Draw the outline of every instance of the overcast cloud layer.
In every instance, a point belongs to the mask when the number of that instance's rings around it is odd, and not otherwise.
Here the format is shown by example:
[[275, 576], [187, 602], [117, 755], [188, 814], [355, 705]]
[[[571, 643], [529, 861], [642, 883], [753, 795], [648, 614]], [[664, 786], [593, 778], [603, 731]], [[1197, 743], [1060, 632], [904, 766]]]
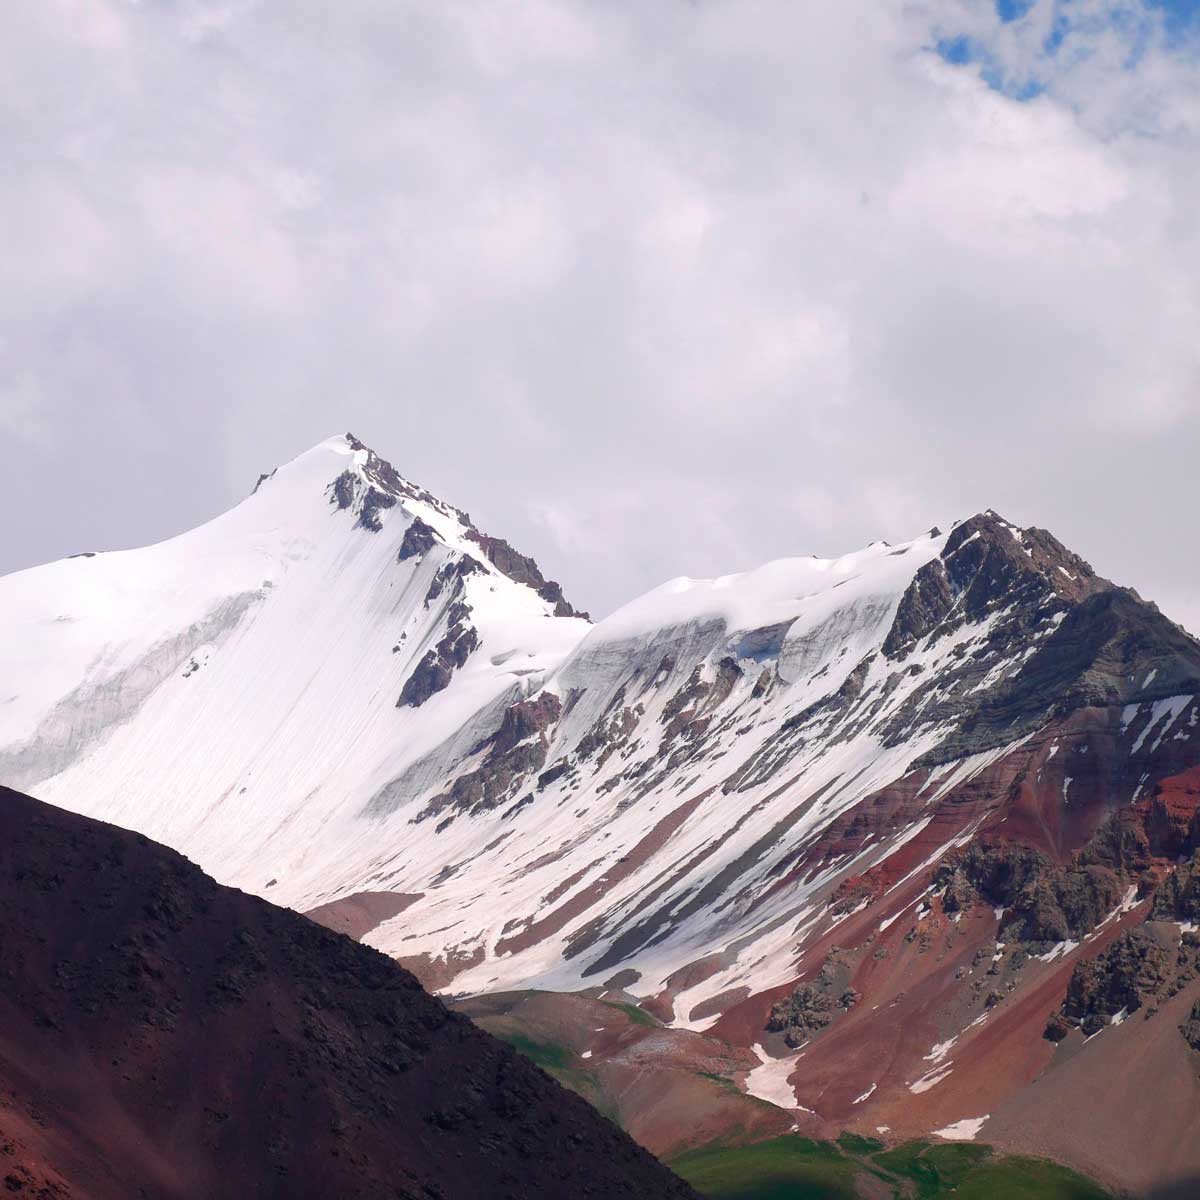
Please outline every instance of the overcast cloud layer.
[[537, 558], [576, 603], [600, 613], [675, 574], [720, 575], [784, 555], [845, 552], [879, 536], [894, 541], [987, 507], [1042, 527], [1200, 633], [1200, 70], [1194, 0], [1037, 0], [838, 0], [834, 2], [305, 1], [17, 0], [5, 7], [0, 45], [0, 306], [0, 438], [4, 492], [0, 571], [83, 550], [142, 544], [188, 528], [243, 497], [259, 472], [346, 428], [416, 479]]

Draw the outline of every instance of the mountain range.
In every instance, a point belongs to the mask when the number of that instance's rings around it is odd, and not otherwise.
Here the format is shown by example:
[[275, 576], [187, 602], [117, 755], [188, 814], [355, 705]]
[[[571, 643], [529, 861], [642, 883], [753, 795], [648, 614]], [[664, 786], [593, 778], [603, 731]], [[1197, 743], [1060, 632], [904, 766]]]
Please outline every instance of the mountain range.
[[1131, 590], [1102, 578], [1044, 529], [1017, 527], [992, 511], [833, 559], [792, 558], [714, 580], [674, 579], [594, 623], [530, 560], [347, 435], [330, 439], [263, 478], [245, 502], [200, 528], [146, 549], [84, 554], [0, 579], [0, 782], [77, 814], [133, 829], [184, 854], [220, 882], [301, 912], [386, 954], [480, 1023], [525, 1046], [658, 1155], [678, 1155], [706, 1140], [800, 1134], [980, 1141], [1073, 1164], [1111, 1185], [1143, 1190], [1200, 1168], [1200, 643]]

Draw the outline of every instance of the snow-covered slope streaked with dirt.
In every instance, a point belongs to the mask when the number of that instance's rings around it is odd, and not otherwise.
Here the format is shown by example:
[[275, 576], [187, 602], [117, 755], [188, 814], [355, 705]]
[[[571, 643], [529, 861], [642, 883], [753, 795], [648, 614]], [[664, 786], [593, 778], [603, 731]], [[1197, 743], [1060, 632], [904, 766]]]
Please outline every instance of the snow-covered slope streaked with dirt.
[[[190, 533], [145, 549], [72, 558], [0, 580], [5, 692], [0, 701], [0, 777], [53, 803], [134, 828], [180, 849], [225, 881], [262, 892], [275, 876], [296, 896], [321, 888], [330, 867], [378, 835], [358, 814], [375, 785], [447, 738], [477, 711], [536, 687], [589, 628], [585, 619], [552, 615], [557, 605], [489, 564], [465, 517], [391, 474], [366, 448], [342, 437], [330, 439], [271, 475], [238, 507]], [[449, 685], [417, 706], [396, 707], [405, 683], [425, 655], [445, 636], [453, 605], [462, 605], [479, 644], [451, 671]], [[398, 560], [413, 524], [430, 529], [427, 548]], [[474, 573], [455, 573], [464, 561]]]
[[473, 992], [528, 986], [569, 990], [614, 979], [680, 1026], [707, 1028], [747, 997], [789, 984], [805, 949], [883, 894], [905, 898], [945, 853], [970, 842], [996, 806], [970, 798], [1072, 711], [1098, 711], [1131, 766], [1118, 785], [1125, 799], [1167, 770], [1152, 754], [1195, 730], [1198, 647], [1137, 598], [1110, 585], [1043, 531], [1018, 529], [989, 512], [894, 547], [881, 542], [839, 559], [794, 558], [712, 581], [672, 580], [591, 627], [525, 559], [349, 438], [333, 438], [262, 481], [252, 498], [212, 523], [158, 547], [60, 562], [0, 580], [0, 660], [8, 694], [0, 698], [0, 782], [146, 833], [187, 853], [219, 879], [305, 911], [346, 899], [379, 918], [365, 940], [413, 965], [431, 986]]

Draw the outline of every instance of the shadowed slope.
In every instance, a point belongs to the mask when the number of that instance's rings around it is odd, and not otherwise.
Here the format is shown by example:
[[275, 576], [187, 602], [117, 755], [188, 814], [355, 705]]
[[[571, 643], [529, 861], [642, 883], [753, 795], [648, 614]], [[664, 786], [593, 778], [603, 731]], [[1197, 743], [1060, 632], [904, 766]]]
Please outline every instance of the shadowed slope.
[[410, 974], [379, 953], [256, 898], [219, 886], [179, 855], [132, 833], [54, 809], [8, 789], [0, 789], [0, 1143], [5, 1186], [16, 1195], [89, 1198], [340, 1197], [439, 1200], [472, 1197], [689, 1197], [695, 1194], [630, 1139], [515, 1053], [425, 993]]

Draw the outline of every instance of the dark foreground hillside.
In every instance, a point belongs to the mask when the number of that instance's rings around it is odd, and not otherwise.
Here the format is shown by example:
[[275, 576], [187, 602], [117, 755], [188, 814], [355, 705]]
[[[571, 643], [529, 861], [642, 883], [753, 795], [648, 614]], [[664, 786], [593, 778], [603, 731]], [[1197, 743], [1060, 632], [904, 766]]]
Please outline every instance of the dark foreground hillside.
[[5, 788], [0, 793], [0, 1194], [49, 1200], [171, 1200], [242, 1197], [437, 1200], [695, 1197], [695, 1193], [581, 1099], [566, 1091], [509, 1048], [447, 1009], [390, 959], [295, 914], [217, 884], [184, 858], [136, 834], [60, 811]]

